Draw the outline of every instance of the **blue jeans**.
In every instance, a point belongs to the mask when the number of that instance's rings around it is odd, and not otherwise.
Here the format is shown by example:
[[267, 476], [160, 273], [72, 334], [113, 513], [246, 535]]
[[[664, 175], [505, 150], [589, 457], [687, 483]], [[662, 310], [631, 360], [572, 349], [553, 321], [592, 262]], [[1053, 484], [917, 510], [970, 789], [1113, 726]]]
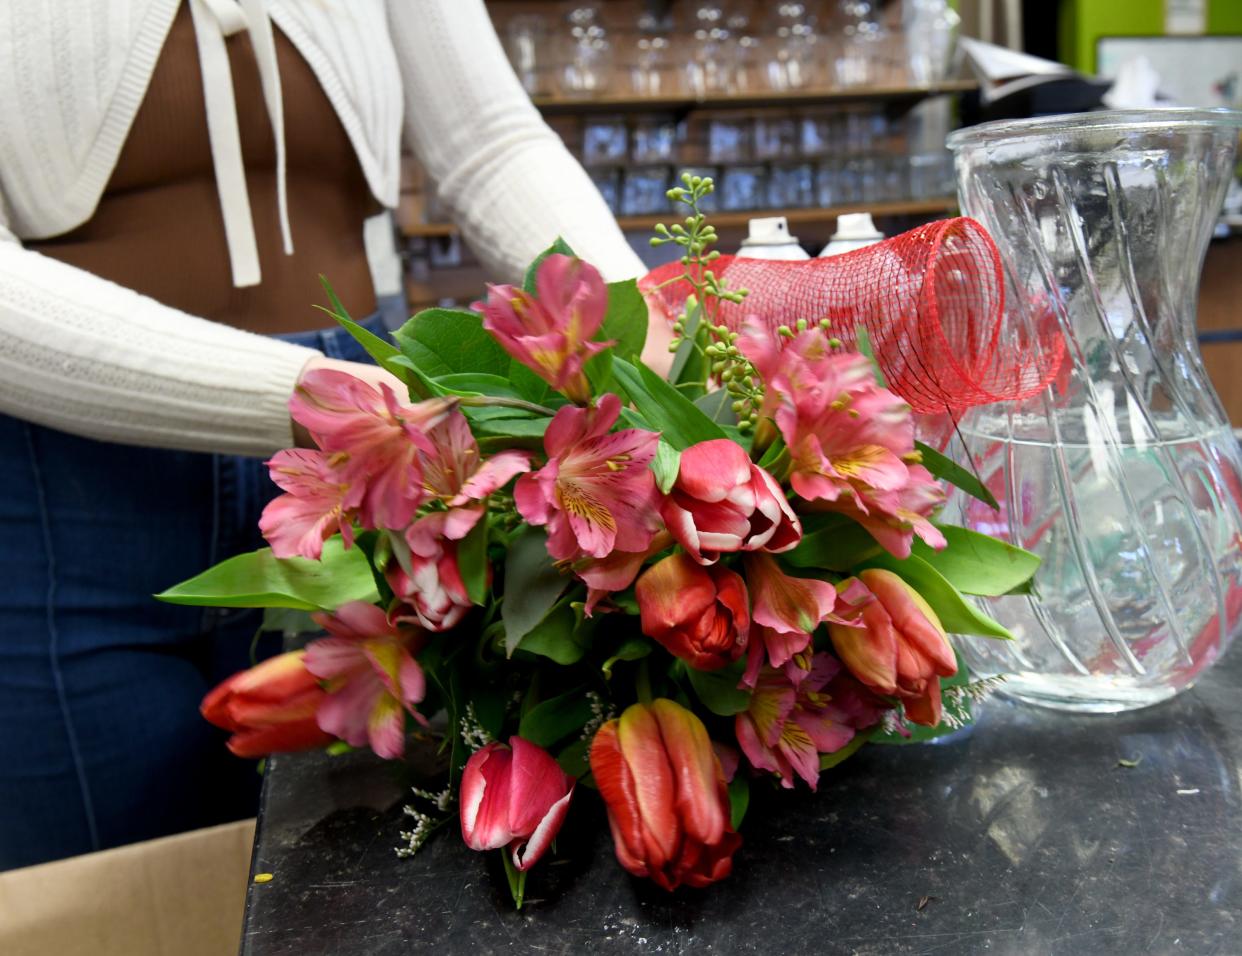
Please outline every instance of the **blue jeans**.
[[[277, 492], [259, 459], [143, 448], [96, 442], [0, 414], [0, 645], [0, 871], [250, 816], [256, 811], [260, 780], [254, 761], [237, 760], [223, 747], [226, 735], [206, 723], [197, 708], [213, 684], [249, 665], [251, 645], [262, 617], [258, 611], [177, 607], [153, 601], [151, 595], [230, 556], [263, 546], [256, 524], [262, 508]], [[360, 347], [341, 329], [284, 336], [340, 359], [367, 360]], [[261, 657], [279, 650], [279, 635], [265, 635], [258, 644]], [[365, 323], [373, 332], [385, 331], [379, 314]]]

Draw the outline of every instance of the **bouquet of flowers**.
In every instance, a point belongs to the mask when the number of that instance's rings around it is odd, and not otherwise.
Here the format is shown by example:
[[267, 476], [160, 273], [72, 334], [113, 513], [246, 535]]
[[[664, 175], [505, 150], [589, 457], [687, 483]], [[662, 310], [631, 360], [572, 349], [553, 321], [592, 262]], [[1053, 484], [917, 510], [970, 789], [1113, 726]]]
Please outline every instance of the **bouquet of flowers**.
[[662, 377], [640, 362], [649, 310], [634, 280], [608, 284], [561, 241], [532, 263], [523, 286], [493, 285], [474, 311], [428, 310], [383, 341], [354, 324], [332, 297], [337, 317], [409, 391], [408, 396], [331, 370], [309, 374], [290, 404], [319, 448], [281, 451], [268, 464], [282, 494], [265, 509], [260, 526], [271, 548], [235, 557], [160, 596], [176, 603], [267, 607], [275, 627], [306, 611], [321, 637], [225, 681], [203, 701], [205, 717], [232, 732], [230, 748], [242, 757], [317, 747], [369, 747], [382, 758], [400, 759], [410, 733], [439, 738], [448, 789], [415, 791], [429, 802], [401, 851], [412, 854], [457, 800], [463, 840], [475, 850], [501, 850], [516, 904], [521, 905], [527, 871], [548, 853], [576, 794], [595, 789], [606, 806], [620, 865], [664, 888], [708, 885], [729, 875], [752, 785], [816, 786], [820, 775], [864, 745], [924, 740], [962, 725], [987, 682], [970, 682], [945, 633], [1004, 639], [1009, 634], [962, 594], [998, 594], [1025, 588], [1039, 561], [1002, 541], [936, 522], [945, 478], [986, 501], [991, 496], [968, 472], [916, 440], [911, 407], [886, 386], [862, 330], [849, 329], [854, 351], [813, 315], [773, 329], [755, 314], [739, 329], [720, 321], [724, 304], [745, 310], [746, 290], [728, 288], [713, 271], [715, 233], [699, 209], [711, 180], [688, 176], [669, 195], [689, 208], [684, 224], [658, 228], [654, 242], [682, 247], [676, 279], [691, 290], [675, 322], [671, 371]]

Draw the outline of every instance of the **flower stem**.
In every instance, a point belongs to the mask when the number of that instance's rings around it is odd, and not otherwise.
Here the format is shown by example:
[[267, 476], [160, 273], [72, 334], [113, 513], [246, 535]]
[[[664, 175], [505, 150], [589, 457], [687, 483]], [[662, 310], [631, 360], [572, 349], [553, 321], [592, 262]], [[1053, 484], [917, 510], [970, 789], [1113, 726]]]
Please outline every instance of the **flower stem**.
[[512, 862], [508, 848], [503, 848], [501, 852], [505, 870], [515, 908], [519, 911], [523, 906], [525, 885], [527, 873], [516, 868]]
[[641, 703], [648, 704], [652, 702], [653, 698], [648, 660], [644, 657], [639, 663], [636, 678], [636, 695]]
[[459, 405], [473, 407], [510, 407], [524, 410], [548, 417], [555, 415], [554, 410], [541, 405], [523, 400], [501, 396], [482, 395], [472, 396], [455, 396], [455, 400]]

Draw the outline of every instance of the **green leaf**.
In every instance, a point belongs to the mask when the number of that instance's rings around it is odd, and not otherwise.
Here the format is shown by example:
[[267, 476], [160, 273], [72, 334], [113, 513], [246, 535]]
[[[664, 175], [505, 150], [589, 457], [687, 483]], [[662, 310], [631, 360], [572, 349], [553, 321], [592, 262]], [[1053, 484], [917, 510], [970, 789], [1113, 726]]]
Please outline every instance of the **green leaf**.
[[551, 419], [546, 417], [538, 418], [520, 417], [490, 418], [482, 420], [476, 420], [469, 415], [470, 409], [466, 409], [467, 417], [471, 417], [471, 430], [480, 442], [489, 437], [508, 439], [524, 439], [533, 443], [533, 447], [541, 447], [543, 438]]
[[877, 383], [881, 388], [887, 388], [887, 383], [874, 352], [868, 331], [864, 326], [860, 325], [855, 328], [856, 348], [860, 353], [870, 360]]
[[655, 476], [657, 486], [662, 493], [668, 494], [676, 481], [679, 470], [681, 452], [674, 448], [661, 438], [657, 445], [657, 451], [649, 466]]
[[732, 401], [726, 389], [718, 388], [694, 400], [694, 404], [698, 408], [713, 421], [723, 425], [737, 425], [737, 416], [732, 409]]
[[434, 379], [455, 373], [473, 372], [505, 377], [512, 361], [508, 355], [482, 325], [481, 317], [477, 313], [460, 310], [433, 308], [418, 313], [393, 334], [404, 355], [429, 377]]
[[641, 659], [649, 655], [653, 649], [652, 643], [644, 638], [632, 637], [626, 639], [612, 656], [605, 661], [601, 669], [606, 679], [611, 680], [613, 666], [620, 661], [632, 661]]
[[614, 374], [639, 412], [653, 427], [661, 432], [665, 440], [680, 451], [699, 442], [727, 437], [725, 432], [676, 389], [640, 362], [635, 365], [617, 357], [613, 367]]
[[932, 475], [945, 481], [988, 505], [995, 510], [999, 510], [999, 504], [993, 495], [975, 474], [955, 462], [951, 459], [922, 442], [916, 440], [915, 447], [922, 455], [922, 464]]
[[854, 520], [842, 514], [827, 514], [820, 516], [805, 516], [804, 521], [804, 536], [794, 549], [779, 556], [780, 560], [793, 567], [848, 572], [860, 563], [885, 552], [871, 534]]
[[547, 748], [551, 747], [572, 733], [579, 732], [592, 716], [591, 702], [584, 692], [585, 688], [579, 687], [574, 690], [543, 701], [532, 708], [522, 717], [518, 730], [518, 735], [540, 747]]
[[489, 567], [487, 555], [488, 529], [487, 515], [485, 513], [467, 535], [457, 545], [457, 558], [460, 574], [468, 596], [474, 605], [484, 605], [488, 594], [488, 575]]
[[702, 703], [713, 713], [722, 716], [731, 716], [746, 710], [749, 706], [752, 694], [748, 691], [738, 688], [745, 664], [744, 657], [728, 667], [714, 671], [701, 671], [687, 665], [686, 669], [691, 685]]
[[509, 547], [505, 563], [504, 599], [501, 614], [505, 627], [505, 647], [507, 656], [511, 656], [520, 643], [549, 613], [569, 583], [569, 579], [557, 570], [547, 550], [546, 534], [541, 528], [527, 527], [525, 531], [515, 537]]
[[645, 344], [648, 328], [648, 308], [635, 279], [628, 279], [608, 284], [608, 309], [596, 339], [603, 341], [615, 341], [613, 348], [616, 355], [626, 359], [636, 359], [640, 356]]
[[569, 744], [560, 751], [556, 758], [562, 770], [569, 775], [579, 779], [585, 776], [590, 772], [589, 761], [589, 751], [592, 739], [578, 739]]
[[351, 601], [375, 601], [378, 597], [369, 561], [359, 548], [345, 549], [338, 535], [324, 542], [322, 560], [316, 561], [298, 557], [278, 559], [266, 548], [233, 557], [155, 596], [159, 600], [172, 604], [214, 607], [280, 607], [307, 610], [331, 610]]
[[548, 658], [563, 666], [574, 664], [584, 656], [589, 646], [589, 634], [579, 626], [576, 613], [569, 602], [565, 601], [559, 604], [528, 632], [523, 636], [517, 646], [518, 650]]
[[997, 596], [1011, 593], [1028, 584], [1042, 562], [1037, 555], [987, 535], [956, 526], [938, 526], [948, 542], [947, 547], [937, 552], [916, 537], [912, 551], [934, 568], [962, 593], [975, 595]]
[[524, 275], [523, 290], [533, 295], [536, 291], [536, 278], [539, 267], [549, 255], [556, 254], [571, 256], [575, 255], [571, 247], [566, 243], [564, 239], [558, 236], [552, 244], [535, 258], [528, 267]]
[[390, 372], [408, 384], [408, 372], [391, 361], [400, 354], [400, 350], [391, 343], [376, 335], [353, 320], [335, 293], [326, 276], [321, 274], [319, 278], [331, 305], [330, 309], [319, 308], [332, 316], [364, 349], [376, 362], [379, 366]]
[[858, 751], [870, 738], [870, 732], [859, 732], [843, 747], [832, 753], [820, 754], [820, 771], [826, 770], [839, 764]]
[[528, 401], [547, 405], [555, 394], [547, 382], [524, 364], [513, 358], [510, 364], [508, 376], [509, 380], [520, 396]]
[[1002, 625], [967, 601], [957, 589], [938, 571], [924, 560], [915, 555], [903, 560], [894, 557], [885, 552], [867, 561], [867, 566], [884, 568], [897, 574], [915, 589], [935, 612], [945, 630], [950, 633], [979, 635], [1012, 640], [1012, 634]]
[[[438, 385], [451, 393], [470, 396], [483, 395], [519, 399], [524, 398], [507, 378], [494, 374], [471, 372], [460, 372], [441, 376], [434, 380]], [[505, 411], [512, 416], [523, 414], [521, 410], [509, 408]]]
[[739, 767], [739, 772], [728, 785], [728, 794], [730, 802], [731, 818], [731, 826], [736, 831], [740, 826], [748, 809], [750, 793], [749, 781], [741, 773]]

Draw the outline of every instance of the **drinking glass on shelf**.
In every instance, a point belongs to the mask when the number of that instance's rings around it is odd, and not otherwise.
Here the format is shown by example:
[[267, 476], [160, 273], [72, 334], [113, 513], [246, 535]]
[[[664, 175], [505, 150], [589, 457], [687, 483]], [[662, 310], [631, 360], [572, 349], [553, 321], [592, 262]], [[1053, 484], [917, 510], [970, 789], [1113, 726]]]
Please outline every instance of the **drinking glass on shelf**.
[[811, 159], [827, 156], [833, 148], [833, 125], [830, 116], [823, 113], [811, 112], [802, 115], [799, 119], [799, 150], [802, 156]]
[[734, 116], [722, 116], [710, 120], [708, 127], [708, 159], [712, 162], [725, 163], [743, 161], [751, 158], [751, 146], [754, 124], [749, 118]]
[[678, 138], [678, 126], [671, 117], [658, 116], [644, 116], [634, 120], [631, 138], [631, 159], [638, 164], [649, 164], [674, 161]]
[[756, 160], [777, 160], [794, 158], [798, 151], [798, 129], [793, 117], [785, 115], [772, 116], [763, 114], [755, 119], [753, 128], [754, 142], [753, 154]]
[[826, 208], [840, 204], [844, 201], [841, 197], [842, 190], [841, 175], [841, 164], [839, 160], [831, 159], [818, 163], [815, 172], [815, 205], [822, 208]]
[[774, 208], [804, 208], [812, 205], [816, 199], [814, 169], [809, 163], [791, 164], [773, 164], [768, 181], [768, 205]]
[[690, 56], [686, 62], [684, 70], [686, 85], [691, 95], [700, 99], [712, 94], [726, 93], [729, 88], [727, 61], [730, 44], [722, 6], [714, 3], [701, 3], [695, 11], [692, 35], [693, 43]]
[[905, 65], [911, 82], [917, 85], [930, 85], [943, 81], [948, 74], [961, 20], [956, 11], [951, 8], [946, 0], [902, 0], [902, 23], [905, 40]]
[[725, 168], [721, 178], [721, 209], [729, 211], [747, 210], [761, 208], [766, 198], [766, 168], [761, 165], [738, 165]]
[[629, 70], [631, 91], [640, 96], [657, 96], [670, 92], [669, 72], [671, 68], [670, 39], [667, 21], [648, 12], [639, 17], [634, 57]]
[[548, 92], [547, 65], [545, 61], [549, 51], [549, 31], [546, 17], [539, 14], [518, 14], [509, 19], [505, 29], [504, 47], [515, 72], [527, 93], [533, 96]]
[[667, 211], [669, 202], [666, 194], [672, 183], [672, 171], [669, 166], [658, 165], [656, 166], [631, 166], [625, 170], [621, 201], [621, 214], [626, 215], [648, 215]]
[[770, 88], [780, 91], [802, 89], [816, 85], [818, 78], [818, 61], [819, 45], [813, 16], [804, 2], [783, 2], [778, 4], [774, 13], [773, 52], [768, 64], [768, 79]]
[[737, 94], [756, 93], [765, 86], [762, 63], [761, 41], [754, 31], [751, 18], [741, 11], [735, 11], [726, 18], [725, 26], [730, 39], [727, 48], [732, 62], [726, 66], [726, 81], [730, 92]]
[[588, 166], [614, 164], [624, 162], [627, 152], [627, 132], [624, 120], [619, 117], [591, 117], [586, 120], [583, 128], [582, 151], [583, 163]]
[[597, 5], [583, 4], [571, 10], [567, 16], [569, 28], [569, 52], [561, 73], [561, 88], [563, 93], [570, 96], [589, 96], [606, 91], [610, 83], [612, 67], [612, 48], [606, 32], [600, 20]]
[[845, 87], [870, 85], [877, 82], [875, 74], [881, 46], [886, 38], [887, 32], [877, 15], [874, 4], [869, 0], [839, 0], [839, 11], [844, 24], [840, 50], [835, 62], [835, 71], [838, 84]]

